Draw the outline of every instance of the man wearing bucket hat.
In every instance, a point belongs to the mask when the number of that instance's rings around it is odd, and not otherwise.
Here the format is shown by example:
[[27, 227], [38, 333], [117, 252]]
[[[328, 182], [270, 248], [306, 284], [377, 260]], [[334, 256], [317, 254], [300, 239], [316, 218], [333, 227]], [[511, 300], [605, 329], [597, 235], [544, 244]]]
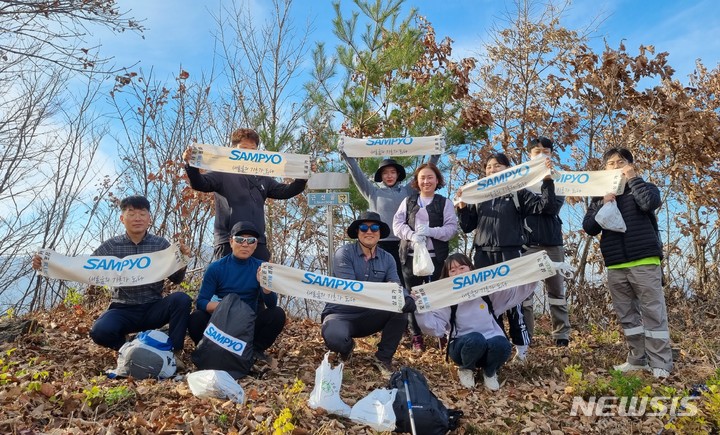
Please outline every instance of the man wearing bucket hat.
[[[406, 169], [394, 159], [386, 159], [382, 160], [373, 177], [374, 183], [366, 177], [355, 158], [347, 156], [343, 151], [341, 155], [348, 166], [351, 175], [359, 191], [368, 202], [370, 211], [378, 213], [383, 222], [392, 222], [394, 216], [403, 200], [412, 194], [418, 192], [408, 184], [400, 184], [406, 177]], [[395, 260], [397, 271], [401, 284], [405, 286], [402, 273], [399, 252], [400, 240], [391, 230], [387, 236], [383, 236], [377, 245], [392, 255]], [[413, 346], [414, 351], [422, 351], [424, 347], [420, 330], [414, 331]], [[437, 165], [440, 155], [431, 155], [429, 162]]]
[[[407, 316], [403, 314], [415, 311], [415, 303], [406, 290], [405, 295], [405, 305], [400, 313], [347, 305], [327, 303], [322, 313], [322, 335], [326, 345], [332, 351], [337, 352], [342, 360], [348, 361], [354, 347], [354, 338], [365, 337], [381, 331], [381, 338], [374, 356], [374, 365], [386, 376], [392, 372], [392, 360], [407, 325]], [[376, 212], [368, 211], [363, 213], [347, 227], [347, 235], [357, 242], [344, 245], [335, 252], [333, 263], [334, 276], [339, 278], [373, 282], [391, 282], [400, 283], [395, 261], [391, 255], [378, 246], [379, 239], [388, 237], [391, 229]]]

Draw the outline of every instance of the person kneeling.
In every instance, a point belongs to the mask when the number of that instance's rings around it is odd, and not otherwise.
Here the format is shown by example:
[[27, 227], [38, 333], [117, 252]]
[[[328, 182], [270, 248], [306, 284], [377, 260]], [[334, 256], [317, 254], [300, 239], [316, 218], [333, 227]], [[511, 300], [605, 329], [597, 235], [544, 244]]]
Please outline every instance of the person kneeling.
[[[484, 386], [491, 391], [497, 391], [500, 387], [497, 375], [498, 371], [510, 356], [512, 346], [497, 322], [491, 309], [501, 312], [523, 300], [532, 292], [533, 285], [519, 286], [487, 295], [492, 306], [483, 298], [466, 301], [454, 306], [416, 314], [419, 325], [426, 334], [441, 337], [447, 334], [449, 338], [448, 355], [459, 367], [458, 373], [460, 382], [465, 388], [473, 388], [475, 384], [475, 369], [482, 369], [484, 374]], [[447, 278], [473, 271], [473, 262], [465, 255], [458, 252], [449, 256], [444, 263], [440, 278]]]
[[[328, 349], [339, 354], [340, 358], [346, 362], [350, 357], [354, 346], [354, 338], [366, 337], [381, 331], [381, 337], [373, 363], [384, 376], [389, 376], [393, 371], [392, 360], [408, 322], [406, 314], [415, 310], [415, 301], [406, 292], [403, 313], [346, 305], [327, 303], [322, 313], [322, 336]], [[344, 245], [336, 251], [333, 261], [333, 275], [339, 278], [371, 282], [389, 282], [400, 283], [395, 261], [392, 255], [377, 246], [380, 239], [388, 237], [390, 230], [389, 226], [381, 220], [380, 215], [374, 212], [363, 212], [347, 229], [347, 235], [352, 239], [357, 239], [356, 243]]]
[[[284, 328], [286, 317], [284, 310], [277, 306], [277, 294], [261, 287], [257, 275], [263, 261], [252, 256], [257, 246], [259, 233], [252, 223], [241, 220], [232, 227], [230, 241], [232, 253], [210, 264], [206, 270], [196, 303], [197, 309], [191, 314], [188, 328], [189, 335], [196, 345], [201, 340], [212, 315], [224, 296], [235, 294], [257, 313], [254, 325], [253, 344], [255, 359], [269, 360], [265, 352], [275, 341]], [[266, 309], [258, 309], [258, 300], [261, 295]]]

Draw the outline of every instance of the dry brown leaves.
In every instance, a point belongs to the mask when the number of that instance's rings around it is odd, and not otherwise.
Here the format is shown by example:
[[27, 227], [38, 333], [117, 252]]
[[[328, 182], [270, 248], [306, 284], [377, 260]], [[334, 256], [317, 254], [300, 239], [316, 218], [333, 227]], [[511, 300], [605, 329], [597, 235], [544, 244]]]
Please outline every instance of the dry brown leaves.
[[[243, 405], [221, 400], [203, 400], [193, 396], [184, 381], [110, 380], [102, 373], [115, 365], [115, 353], [92, 344], [86, 333], [101, 308], [88, 310], [59, 308], [53, 311], [34, 315], [42, 329], [23, 338], [12, 345], [5, 344], [0, 347], [3, 370], [15, 374], [0, 389], [0, 433], [39, 433], [62, 434], [77, 433], [134, 433], [138, 434], [175, 433], [209, 434], [214, 433], [255, 433], [263, 423], [270, 427], [282, 408], [288, 405], [286, 390], [298, 378], [306, 384], [293, 413], [296, 434], [374, 433], [367, 427], [307, 406], [307, 399], [313, 387], [315, 372], [325, 353], [318, 324], [308, 320], [292, 320], [270, 351], [275, 361], [262, 379], [248, 377], [240, 381], [248, 401]], [[551, 347], [548, 318], [542, 317], [537, 321], [536, 344], [531, 348], [530, 361], [522, 365], [509, 364], [500, 372], [501, 390], [493, 394], [481, 388], [470, 390], [460, 387], [454, 365], [446, 363], [435, 339], [427, 338], [428, 348], [421, 356], [411, 352], [407, 338], [396, 354], [395, 364], [414, 366], [425, 374], [432, 389], [448, 408], [461, 408], [465, 414], [457, 433], [548, 433], [552, 434], [619, 433], [656, 433], [663, 425], [657, 418], [634, 418], [572, 417], [569, 412], [572, 396], [566, 393], [567, 384], [563, 368], [571, 364], [580, 364], [587, 375], [606, 375], [610, 365], [623, 361], [625, 349], [623, 342], [601, 343], [587, 331], [574, 332], [570, 349]], [[716, 328], [698, 324], [696, 331], [677, 334], [682, 351], [675, 374], [664, 385], [684, 388], [702, 381], [713, 371], [709, 355], [717, 351]], [[385, 387], [388, 381], [370, 363], [378, 337], [358, 340], [352, 360], [345, 369], [342, 397], [350, 406], [374, 389]], [[94, 386], [103, 389], [125, 386], [135, 394], [131, 398], [112, 405], [105, 403], [87, 405], [87, 393]], [[34, 377], [38, 382], [37, 388], [30, 387]]]

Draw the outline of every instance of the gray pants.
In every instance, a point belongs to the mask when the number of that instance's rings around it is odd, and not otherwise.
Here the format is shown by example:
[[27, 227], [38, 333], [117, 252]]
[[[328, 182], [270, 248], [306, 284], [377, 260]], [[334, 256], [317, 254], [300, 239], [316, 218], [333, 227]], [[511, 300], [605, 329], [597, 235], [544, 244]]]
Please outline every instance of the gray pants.
[[608, 270], [608, 286], [611, 294], [613, 306], [623, 329], [629, 349], [627, 362], [636, 365], [643, 365], [647, 363], [654, 368], [661, 368], [671, 372], [673, 364], [664, 294], [661, 282], [662, 272], [660, 266], [654, 265], [644, 265], [623, 269]]
[[[562, 339], [569, 339], [570, 331], [570, 324], [567, 303], [564, 286], [564, 277], [559, 273], [544, 280], [546, 293], [553, 326], [552, 338], [555, 340]], [[553, 262], [563, 262], [565, 258], [564, 246], [531, 246], [524, 255], [528, 255], [534, 253], [545, 250], [550, 258]], [[523, 312], [527, 329], [532, 338], [534, 331], [534, 324], [533, 295], [531, 295], [523, 303]]]

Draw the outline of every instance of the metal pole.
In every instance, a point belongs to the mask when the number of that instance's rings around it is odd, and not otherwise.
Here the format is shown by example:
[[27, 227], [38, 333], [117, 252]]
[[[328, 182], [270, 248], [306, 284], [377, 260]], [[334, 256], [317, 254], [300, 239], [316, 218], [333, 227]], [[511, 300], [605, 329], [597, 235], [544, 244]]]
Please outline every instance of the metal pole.
[[327, 205], [327, 223], [328, 245], [328, 275], [331, 276], [333, 275], [333, 258], [334, 254], [333, 237], [333, 214], [332, 205]]

